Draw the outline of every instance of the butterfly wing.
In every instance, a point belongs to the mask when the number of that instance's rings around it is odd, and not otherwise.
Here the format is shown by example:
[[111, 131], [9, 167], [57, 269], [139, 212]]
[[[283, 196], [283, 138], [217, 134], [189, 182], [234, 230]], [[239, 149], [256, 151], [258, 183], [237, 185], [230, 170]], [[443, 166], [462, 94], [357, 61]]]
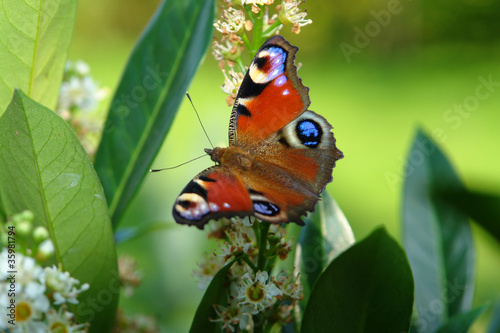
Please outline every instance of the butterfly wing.
[[240, 176], [250, 190], [250, 194], [254, 207], [254, 213], [258, 218], [272, 223], [293, 222], [303, 224], [301, 217], [313, 209], [326, 185], [332, 180], [332, 170], [337, 160], [343, 157], [342, 152], [336, 148], [331, 125], [321, 116], [311, 111], [306, 111], [275, 134], [260, 142], [250, 154], [254, 157], [251, 172], [241, 172]]
[[255, 56], [241, 84], [231, 115], [229, 129], [229, 145], [250, 145], [255, 144], [282, 128], [307, 109], [310, 104], [308, 93], [308, 88], [304, 87], [297, 73], [294, 63], [295, 53], [299, 49], [289, 44], [282, 36], [274, 36], [264, 43]]
[[194, 225], [202, 229], [209, 220], [223, 217], [244, 216], [251, 215], [253, 210], [253, 204], [246, 187], [242, 180], [238, 175], [231, 172], [228, 168], [218, 165], [207, 169], [198, 174], [184, 189], [178, 197], [173, 208], [173, 216], [177, 223], [183, 224]]

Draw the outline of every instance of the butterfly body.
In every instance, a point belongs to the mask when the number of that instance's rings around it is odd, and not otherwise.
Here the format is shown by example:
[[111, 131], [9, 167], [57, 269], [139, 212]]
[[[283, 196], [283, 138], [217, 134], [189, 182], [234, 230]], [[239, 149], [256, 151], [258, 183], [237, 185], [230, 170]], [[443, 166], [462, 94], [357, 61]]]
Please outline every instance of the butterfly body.
[[297, 48], [292, 46], [280, 36], [275, 36], [267, 41], [258, 51], [243, 80], [232, 111], [229, 128], [229, 147], [205, 150], [217, 164], [201, 172], [188, 184], [176, 201], [173, 210], [173, 216], [178, 223], [192, 225], [202, 228], [211, 219], [226, 217], [253, 215], [265, 221], [274, 223], [293, 222], [303, 225], [301, 217], [308, 211], [312, 211], [327, 183], [331, 181], [331, 173], [336, 161], [344, 156], [336, 147], [331, 125], [321, 116], [307, 109], [310, 103], [307, 88], [303, 86], [293, 63]]

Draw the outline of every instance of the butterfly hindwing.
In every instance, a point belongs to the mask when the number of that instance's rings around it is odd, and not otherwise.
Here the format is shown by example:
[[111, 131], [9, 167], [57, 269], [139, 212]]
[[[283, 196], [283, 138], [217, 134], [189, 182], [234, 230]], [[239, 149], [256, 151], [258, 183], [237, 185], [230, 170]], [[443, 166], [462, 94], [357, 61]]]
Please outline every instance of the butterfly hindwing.
[[310, 103], [308, 92], [308, 88], [304, 87], [297, 73], [294, 63], [295, 54], [298, 49], [290, 44], [280, 36], [274, 36], [262, 45], [251, 64], [241, 84], [231, 115], [229, 130], [229, 139], [230, 145], [255, 145], [261, 140], [276, 132], [306, 110]]
[[260, 193], [261, 201], [265, 199], [278, 208], [281, 214], [272, 216], [257, 215], [257, 207], [254, 206], [256, 216], [266, 221], [275, 223], [292, 222], [303, 223], [301, 218], [307, 211], [312, 211], [327, 183], [331, 181], [331, 174], [336, 161], [344, 156], [336, 147], [331, 125], [321, 116], [311, 111], [306, 111], [279, 131], [265, 140], [252, 151], [253, 160], [252, 173], [242, 173], [242, 178], [247, 186]]

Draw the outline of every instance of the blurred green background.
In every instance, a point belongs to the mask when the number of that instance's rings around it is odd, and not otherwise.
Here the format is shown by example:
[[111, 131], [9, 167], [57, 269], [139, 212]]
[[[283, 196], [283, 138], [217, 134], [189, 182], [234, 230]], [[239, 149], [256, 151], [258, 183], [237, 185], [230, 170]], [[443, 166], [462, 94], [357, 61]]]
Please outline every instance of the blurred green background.
[[[489, 0], [387, 1], [372, 0], [340, 1], [310, 1], [302, 5], [314, 23], [295, 36], [287, 26], [281, 32], [292, 44], [300, 47], [296, 62], [303, 63], [299, 73], [305, 85], [310, 88], [311, 109], [323, 115], [332, 123], [338, 146], [345, 155], [334, 170], [334, 181], [326, 189], [335, 197], [351, 224], [357, 239], [361, 239], [377, 226], [383, 224], [395, 238], [401, 239], [401, 198], [405, 161], [417, 127], [421, 127], [437, 141], [469, 188], [492, 193], [500, 193], [500, 38], [500, 1]], [[144, 277], [142, 284], [131, 299], [122, 298], [121, 302], [127, 313], [140, 312], [158, 316], [164, 332], [187, 331], [197, 305], [203, 295], [191, 273], [204, 252], [211, 252], [216, 245], [197, 229], [174, 224], [170, 210], [176, 197], [193, 176], [213, 163], [207, 157], [180, 168], [147, 175], [121, 226], [165, 220], [171, 227], [117, 247], [119, 254], [127, 253], [136, 257]], [[135, 41], [157, 6], [158, 1], [120, 0], [80, 1], [70, 59], [82, 59], [90, 64], [93, 77], [103, 85], [115, 89]], [[224, 78], [209, 51], [190, 88], [190, 93], [214, 145], [227, 145], [227, 133], [230, 109], [220, 88]], [[203, 154], [203, 149], [209, 145], [189, 103], [185, 100], [153, 168], [158, 168], [176, 165]], [[476, 303], [494, 302], [500, 295], [500, 246], [480, 228], [473, 225], [478, 269]], [[474, 325], [473, 331], [482, 332], [484, 320]], [[475, 99], [477, 88], [487, 98]], [[487, 88], [482, 79], [495, 82]], [[456, 112], [462, 106], [463, 113]]]

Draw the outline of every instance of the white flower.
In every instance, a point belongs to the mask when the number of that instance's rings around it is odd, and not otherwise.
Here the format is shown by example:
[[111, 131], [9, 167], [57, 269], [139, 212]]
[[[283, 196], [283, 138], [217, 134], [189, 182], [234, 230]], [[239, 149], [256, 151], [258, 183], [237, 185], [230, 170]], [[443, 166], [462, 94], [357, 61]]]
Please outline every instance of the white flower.
[[[90, 68], [88, 64], [81, 60], [76, 60], [73, 65], [75, 73], [80, 76], [86, 76], [90, 74]], [[68, 65], [71, 66], [71, 64]], [[69, 63], [68, 61], [67, 64]]]
[[260, 311], [272, 305], [276, 301], [276, 296], [280, 296], [282, 292], [275, 284], [268, 280], [268, 273], [265, 271], [258, 271], [254, 279], [248, 273], [243, 276], [240, 281], [240, 287], [237, 298], [240, 302], [238, 303], [243, 306], [248, 305], [250, 309], [255, 309]]
[[246, 312], [234, 300], [230, 302], [229, 306], [225, 307], [221, 305], [215, 305], [215, 310], [217, 315], [217, 319], [211, 319], [212, 322], [222, 322], [222, 329], [226, 332], [235, 332], [238, 326], [240, 330], [251, 331], [253, 327], [253, 324], [252, 313]]
[[224, 77], [225, 78], [224, 83], [221, 87], [225, 94], [234, 95], [238, 92], [244, 77], [243, 73], [237, 72], [235, 72], [234, 68], [230, 68], [229, 76], [224, 69], [223, 71]]
[[224, 35], [235, 34], [240, 34], [243, 30], [245, 22], [245, 18], [244, 14], [242, 10], [238, 10], [232, 7], [227, 8], [229, 9], [225, 9], [222, 15], [226, 21], [224, 22], [218, 20], [214, 25], [215, 28]]
[[241, 0], [242, 7], [243, 6], [246, 4], [267, 5], [270, 5], [275, 2], [273, 1], [275, 0]]
[[281, 290], [283, 297], [294, 300], [301, 300], [303, 297], [302, 293], [303, 291], [303, 286], [298, 275], [294, 278], [289, 276], [285, 271], [280, 272], [276, 278], [272, 278], [273, 282], [275, 282], [276, 286]]
[[90, 75], [90, 71], [89, 66], [84, 62], [79, 60], [75, 62], [67, 61], [65, 71], [65, 78], [61, 85], [58, 103], [56, 110], [59, 114], [65, 116], [70, 111], [77, 109], [84, 112], [93, 111], [96, 109], [98, 103], [107, 96], [107, 89], [99, 89], [99, 88]]
[[86, 283], [81, 286], [81, 289], [78, 289], [74, 286], [81, 283], [76, 279], [70, 276], [69, 272], [62, 272], [59, 268], [55, 266], [45, 268], [46, 277], [46, 281], [47, 287], [54, 291], [53, 296], [55, 301], [54, 304], [57, 305], [62, 304], [66, 302], [74, 304], [78, 304], [78, 300], [76, 298], [81, 292], [89, 289], [89, 285]]
[[13, 269], [7, 269], [8, 259], [8, 252], [7, 248], [3, 248], [0, 257], [0, 280], [5, 281], [10, 274], [6, 272], [10, 270], [17, 270], [16, 279], [16, 285], [25, 285], [29, 282], [36, 281], [43, 282], [44, 274], [43, 269], [39, 266], [38, 266], [33, 258], [25, 256], [19, 253], [16, 254], [16, 261], [15, 265]]
[[47, 314], [47, 324], [48, 332], [52, 332], [56, 333], [60, 332], [71, 333], [83, 333], [87, 331], [87, 324], [74, 324], [73, 313], [66, 311], [66, 306], [62, 305], [57, 312], [52, 308], [48, 310]]
[[23, 332], [43, 333], [47, 332], [47, 326], [42, 320], [42, 316], [49, 308], [50, 304], [48, 299], [45, 295], [45, 286], [42, 285], [36, 282], [31, 282], [21, 291], [16, 291], [15, 326], [7, 325], [12, 333]]
[[198, 288], [201, 290], [205, 290], [208, 286], [216, 273], [224, 266], [225, 259], [221, 260], [220, 256], [215, 255], [211, 255], [200, 263], [198, 265], [198, 269], [193, 271], [193, 276], [198, 279]]
[[307, 14], [304, 10], [302, 13], [298, 7], [303, 1], [291, 0], [285, 0], [282, 5], [280, 12], [279, 17], [282, 23], [287, 24], [293, 24], [292, 32], [298, 34], [300, 31], [300, 27], [313, 23], [311, 19], [305, 19]]
[[241, 54], [240, 44], [238, 40], [236, 41], [226, 40], [221, 44], [214, 40], [212, 47], [213, 49], [212, 53], [215, 59], [219, 61], [226, 59], [233, 61], [235, 61]]
[[227, 242], [223, 242], [225, 243], [219, 243], [218, 245], [218, 249], [214, 250], [214, 255], [217, 257], [222, 257], [226, 262], [233, 254], [234, 250], [234, 246]]

